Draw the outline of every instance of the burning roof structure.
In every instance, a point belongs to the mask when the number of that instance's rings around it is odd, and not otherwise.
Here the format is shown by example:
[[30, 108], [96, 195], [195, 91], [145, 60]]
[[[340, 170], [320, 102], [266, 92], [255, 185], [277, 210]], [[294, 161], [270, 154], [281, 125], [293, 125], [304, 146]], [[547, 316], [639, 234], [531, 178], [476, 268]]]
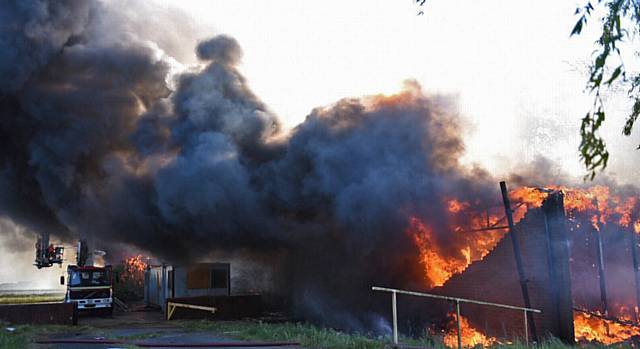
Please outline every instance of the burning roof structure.
[[[539, 338], [551, 335], [567, 341], [596, 341], [608, 344], [628, 340], [640, 333], [637, 323], [638, 285], [637, 235], [640, 231], [637, 216], [637, 196], [613, 193], [609, 187], [595, 186], [590, 188], [575, 189], [564, 187], [537, 188], [524, 187], [514, 190], [509, 195], [514, 202], [514, 216], [517, 222], [514, 228], [522, 261], [529, 306], [542, 310], [529, 325], [531, 333]], [[408, 233], [414, 235], [421, 252], [426, 284], [434, 292], [451, 296], [526, 307], [511, 234], [501, 226], [499, 215], [491, 215], [488, 210], [484, 217], [485, 222], [479, 226], [477, 217], [469, 220], [472, 232], [489, 232], [486, 236], [474, 240], [460, 252], [467, 257], [466, 261], [446, 258], [424, 244], [430, 233], [426, 223], [415, 219]], [[507, 310], [470, 304], [462, 307], [463, 344], [467, 345], [490, 344], [494, 342], [524, 338], [523, 314]], [[455, 332], [450, 321], [445, 328], [445, 342], [455, 346]], [[469, 204], [457, 202], [448, 204], [449, 211], [455, 214]], [[450, 318], [455, 317], [447, 307], [440, 307], [438, 313], [449, 313]], [[458, 231], [464, 233], [461, 226]]]

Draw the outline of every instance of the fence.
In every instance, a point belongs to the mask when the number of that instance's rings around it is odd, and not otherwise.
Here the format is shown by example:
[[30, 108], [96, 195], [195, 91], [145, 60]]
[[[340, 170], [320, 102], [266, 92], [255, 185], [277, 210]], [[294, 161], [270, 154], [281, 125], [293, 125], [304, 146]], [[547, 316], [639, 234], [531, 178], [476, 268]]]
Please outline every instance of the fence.
[[445, 296], [433, 294], [403, 290], [381, 287], [373, 286], [371, 290], [375, 291], [388, 292], [392, 294], [392, 307], [393, 329], [393, 341], [394, 345], [398, 345], [397, 312], [397, 294], [401, 294], [438, 299], [449, 301], [455, 303], [456, 311], [458, 349], [462, 349], [462, 343], [460, 319], [460, 303], [470, 303], [521, 311], [523, 311], [524, 317], [524, 324], [525, 342], [528, 342], [528, 326], [527, 313], [542, 313], [539, 309], [526, 308], [502, 304], [488, 302], [461, 298]]

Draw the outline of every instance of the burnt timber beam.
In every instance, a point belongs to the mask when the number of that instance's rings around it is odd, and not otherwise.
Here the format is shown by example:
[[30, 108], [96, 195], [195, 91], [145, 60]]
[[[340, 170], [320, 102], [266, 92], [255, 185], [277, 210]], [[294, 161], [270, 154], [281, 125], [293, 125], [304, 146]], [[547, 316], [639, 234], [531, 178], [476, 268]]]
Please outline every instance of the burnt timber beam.
[[[527, 308], [532, 308], [527, 285], [527, 281], [523, 265], [523, 263], [519, 245], [515, 232], [511, 206], [505, 181], [501, 181], [500, 186], [505, 210], [505, 214], [507, 218], [512, 245], [516, 261], [516, 265], [521, 289], [526, 309]], [[528, 322], [532, 336], [534, 342], [538, 342], [538, 338], [535, 324], [533, 320], [533, 315], [527, 312]]]

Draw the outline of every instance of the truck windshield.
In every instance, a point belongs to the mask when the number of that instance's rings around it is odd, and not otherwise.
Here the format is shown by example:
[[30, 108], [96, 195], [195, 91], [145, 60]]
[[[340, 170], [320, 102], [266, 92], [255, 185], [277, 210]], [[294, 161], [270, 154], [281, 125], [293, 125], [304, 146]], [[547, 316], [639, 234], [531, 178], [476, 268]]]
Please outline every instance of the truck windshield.
[[110, 286], [110, 277], [109, 273], [105, 270], [74, 270], [69, 272], [69, 286]]

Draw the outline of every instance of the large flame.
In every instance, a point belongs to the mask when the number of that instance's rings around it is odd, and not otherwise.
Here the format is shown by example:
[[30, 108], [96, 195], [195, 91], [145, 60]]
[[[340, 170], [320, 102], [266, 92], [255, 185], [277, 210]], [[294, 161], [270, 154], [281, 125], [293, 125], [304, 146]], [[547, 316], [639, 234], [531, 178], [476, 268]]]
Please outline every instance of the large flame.
[[[460, 315], [461, 341], [463, 347], [474, 347], [480, 345], [484, 347], [497, 343], [496, 338], [486, 336], [481, 332], [471, 326], [466, 318]], [[448, 314], [452, 318], [447, 327], [448, 329], [444, 336], [443, 341], [446, 346], [452, 348], [457, 348], [458, 344], [458, 336], [456, 319], [457, 317], [455, 313]]]
[[[453, 234], [457, 246], [454, 253], [440, 246], [434, 232], [429, 223], [416, 216], [411, 218], [408, 233], [413, 239], [419, 252], [420, 259], [425, 271], [426, 286], [430, 288], [441, 286], [453, 275], [464, 271], [471, 263], [482, 259], [492, 250], [506, 233], [506, 229], [487, 230], [487, 229], [506, 225], [503, 211], [498, 209], [482, 212], [475, 211], [473, 204], [454, 198], [449, 198], [442, 203], [447, 209], [449, 221], [454, 222], [447, 233]], [[588, 213], [594, 228], [599, 231], [601, 226], [611, 222], [626, 228], [632, 227], [636, 233], [640, 234], [640, 217], [634, 220], [633, 211], [638, 205], [637, 197], [626, 197], [612, 194], [610, 188], [603, 186], [595, 186], [588, 188], [572, 188], [561, 186], [549, 186], [543, 189], [535, 187], [522, 187], [511, 191], [509, 195], [513, 205], [513, 219], [516, 224], [524, 217], [529, 209], [540, 207], [551, 190], [563, 191], [565, 195], [564, 205], [567, 216], [571, 219], [578, 213]], [[462, 216], [466, 221], [459, 221]]]
[[577, 341], [599, 342], [607, 345], [624, 341], [630, 339], [631, 337], [640, 335], [640, 327], [605, 319], [592, 315], [576, 312], [574, 314], [574, 332]]
[[[491, 210], [477, 210], [478, 204], [450, 197], [441, 202], [447, 215], [437, 222], [431, 222], [420, 217], [412, 217], [407, 232], [412, 238], [418, 250], [420, 262], [424, 269], [426, 286], [430, 288], [444, 285], [454, 274], [463, 272], [471, 263], [483, 259], [498, 243], [506, 235], [506, 229], [492, 229], [506, 226], [504, 209], [498, 206]], [[529, 209], [540, 207], [551, 191], [562, 191], [564, 195], [564, 203], [565, 213], [570, 222], [569, 229], [573, 230], [581, 225], [591, 225], [599, 233], [602, 227], [610, 225], [640, 234], [640, 218], [638, 197], [622, 194], [606, 186], [599, 185], [586, 188], [572, 188], [561, 186], [549, 186], [544, 188], [528, 187], [518, 188], [509, 193], [512, 204], [514, 222], [517, 223], [524, 218]], [[597, 316], [580, 313], [574, 315], [575, 336], [578, 341], [595, 341], [606, 344], [622, 342], [640, 334], [640, 328], [632, 325], [629, 319], [621, 321], [606, 320]], [[495, 338], [489, 338], [472, 327], [465, 318], [461, 318], [464, 346], [489, 345], [496, 342]], [[445, 345], [452, 347], [457, 347], [457, 333], [455, 327], [445, 335]], [[630, 314], [629, 305], [617, 304], [614, 307], [627, 309], [618, 313]], [[449, 224], [448, 232], [441, 232], [443, 220]], [[449, 234], [446, 239], [439, 239], [439, 234]], [[446, 243], [450, 245], [440, 246]]]
[[141, 255], [137, 255], [126, 259], [123, 261], [124, 267], [123, 273], [121, 277], [123, 281], [129, 281], [134, 283], [139, 286], [142, 286], [144, 282], [144, 274], [147, 264], [144, 260], [144, 257]]

